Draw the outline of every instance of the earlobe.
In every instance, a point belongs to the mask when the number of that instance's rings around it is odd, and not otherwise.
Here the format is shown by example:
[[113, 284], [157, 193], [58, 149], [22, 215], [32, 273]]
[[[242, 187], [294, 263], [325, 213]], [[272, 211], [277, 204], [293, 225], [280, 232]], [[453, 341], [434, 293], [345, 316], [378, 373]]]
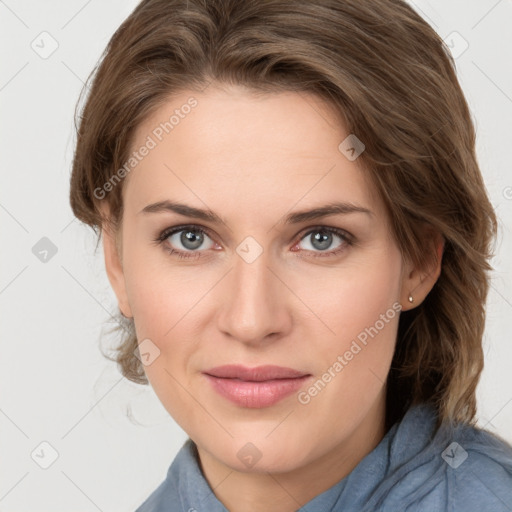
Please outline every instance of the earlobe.
[[402, 282], [401, 302], [403, 312], [414, 308], [421, 304], [432, 289], [441, 274], [442, 259], [444, 248], [444, 238], [438, 233], [434, 233], [430, 232], [434, 239], [434, 245], [431, 263], [426, 269], [413, 268], [409, 268], [405, 277]]
[[129, 318], [133, 317], [129, 304], [126, 291], [124, 273], [121, 259], [117, 245], [115, 233], [112, 232], [110, 227], [107, 224], [102, 227], [103, 243], [105, 265], [108, 278], [113, 290], [116, 295], [121, 313], [124, 317]]

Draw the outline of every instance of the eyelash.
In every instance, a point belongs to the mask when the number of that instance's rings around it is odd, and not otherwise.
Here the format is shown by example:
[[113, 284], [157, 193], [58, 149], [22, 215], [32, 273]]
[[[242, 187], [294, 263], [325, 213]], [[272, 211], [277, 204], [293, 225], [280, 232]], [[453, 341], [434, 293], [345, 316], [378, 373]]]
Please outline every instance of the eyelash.
[[[355, 241], [352, 235], [341, 229], [327, 226], [317, 226], [310, 229], [299, 238], [299, 242], [313, 233], [321, 231], [335, 234], [341, 238], [346, 245], [342, 245], [338, 248], [332, 251], [320, 251], [312, 257], [324, 257], [335, 256], [345, 250], [347, 246], [349, 247], [354, 245]], [[166, 229], [157, 236], [153, 241], [159, 245], [163, 245], [168, 238], [174, 234], [184, 231], [190, 231], [211, 237], [207, 230], [199, 226], [191, 225], [185, 225]], [[168, 253], [182, 259], [196, 259], [200, 257], [200, 251], [181, 251], [174, 249], [165, 248]], [[194, 255], [199, 254], [199, 256]]]

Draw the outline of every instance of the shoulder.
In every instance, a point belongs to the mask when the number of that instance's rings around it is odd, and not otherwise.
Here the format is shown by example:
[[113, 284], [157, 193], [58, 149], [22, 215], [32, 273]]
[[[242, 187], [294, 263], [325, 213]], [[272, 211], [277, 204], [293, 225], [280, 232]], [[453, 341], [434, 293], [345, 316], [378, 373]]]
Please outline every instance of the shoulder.
[[[491, 432], [464, 423], [454, 428], [443, 427], [434, 432], [432, 428], [432, 418], [427, 408], [420, 408], [407, 419], [409, 426], [414, 425], [415, 429], [400, 425], [390, 445], [389, 470], [377, 493], [370, 502], [372, 510], [387, 511], [396, 509], [418, 512], [424, 511], [469, 512], [475, 511], [512, 512], [512, 446]], [[430, 426], [424, 428], [418, 427], [420, 418], [427, 420], [427, 415], [429, 419], [425, 424]]]
[[[164, 512], [172, 510], [181, 509], [180, 496], [180, 486], [183, 487], [183, 481], [187, 476], [193, 466], [193, 453], [191, 449], [191, 443], [189, 438], [180, 449], [168, 469], [164, 480], [158, 486], [134, 512]], [[176, 508], [169, 508], [171, 503]]]
[[151, 495], [134, 512], [168, 512], [179, 511], [192, 512], [202, 510], [210, 512], [227, 512], [226, 508], [218, 500], [201, 472], [196, 446], [189, 437], [181, 448], [169, 468], [165, 479]]
[[444, 485], [448, 492], [448, 501], [451, 506], [450, 510], [477, 510], [512, 511], [512, 446], [492, 433], [476, 427], [466, 426], [453, 436], [453, 440], [443, 451], [441, 455], [444, 463]]
[[170, 503], [176, 504], [178, 495], [178, 491], [172, 478], [167, 477], [147, 498], [143, 503], [138, 506], [135, 512], [163, 512], [167, 511]]

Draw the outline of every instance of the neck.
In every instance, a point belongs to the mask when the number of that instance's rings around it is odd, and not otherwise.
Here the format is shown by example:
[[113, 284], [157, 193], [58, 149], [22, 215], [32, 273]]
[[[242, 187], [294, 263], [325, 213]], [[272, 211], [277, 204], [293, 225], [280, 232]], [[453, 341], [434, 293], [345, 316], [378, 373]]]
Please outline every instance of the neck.
[[218, 499], [232, 512], [293, 512], [336, 484], [350, 473], [364, 457], [370, 453], [380, 442], [385, 434], [385, 400], [382, 394], [361, 423], [354, 428], [350, 436], [344, 439], [321, 457], [305, 465], [288, 472], [272, 473], [265, 472], [255, 473], [239, 472], [226, 465], [198, 446], [198, 451], [202, 472]]

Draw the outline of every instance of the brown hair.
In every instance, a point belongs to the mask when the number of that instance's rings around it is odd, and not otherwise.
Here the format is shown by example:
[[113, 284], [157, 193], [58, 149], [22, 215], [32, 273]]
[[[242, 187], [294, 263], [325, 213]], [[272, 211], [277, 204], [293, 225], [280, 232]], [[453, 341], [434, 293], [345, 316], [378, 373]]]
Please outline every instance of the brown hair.
[[[113, 217], [103, 218], [95, 190], [102, 187], [126, 161], [135, 128], [173, 94], [187, 89], [201, 90], [211, 82], [245, 85], [258, 92], [301, 91], [317, 94], [341, 114], [347, 129], [367, 146], [359, 158], [386, 204], [398, 245], [404, 257], [420, 265], [427, 266], [432, 253], [421, 229], [427, 224], [443, 236], [445, 243], [441, 276], [421, 305], [400, 315], [397, 344], [387, 382], [387, 425], [399, 420], [410, 405], [423, 402], [434, 404], [442, 421], [475, 423], [476, 403], [475, 391], [483, 366], [482, 336], [484, 328], [490, 252], [497, 222], [484, 185], [475, 154], [475, 132], [468, 106], [456, 76], [455, 62], [441, 38], [404, 0], [272, 0], [252, 1], [228, 0], [143, 0], [114, 34], [90, 79], [91, 86], [79, 123], [71, 180], [70, 202], [75, 216], [100, 232], [109, 221], [117, 232], [122, 218], [122, 182], [105, 195]], [[114, 355], [123, 375], [134, 382], [147, 383], [143, 367], [133, 352], [138, 348], [132, 322], [124, 320], [129, 327]]]

